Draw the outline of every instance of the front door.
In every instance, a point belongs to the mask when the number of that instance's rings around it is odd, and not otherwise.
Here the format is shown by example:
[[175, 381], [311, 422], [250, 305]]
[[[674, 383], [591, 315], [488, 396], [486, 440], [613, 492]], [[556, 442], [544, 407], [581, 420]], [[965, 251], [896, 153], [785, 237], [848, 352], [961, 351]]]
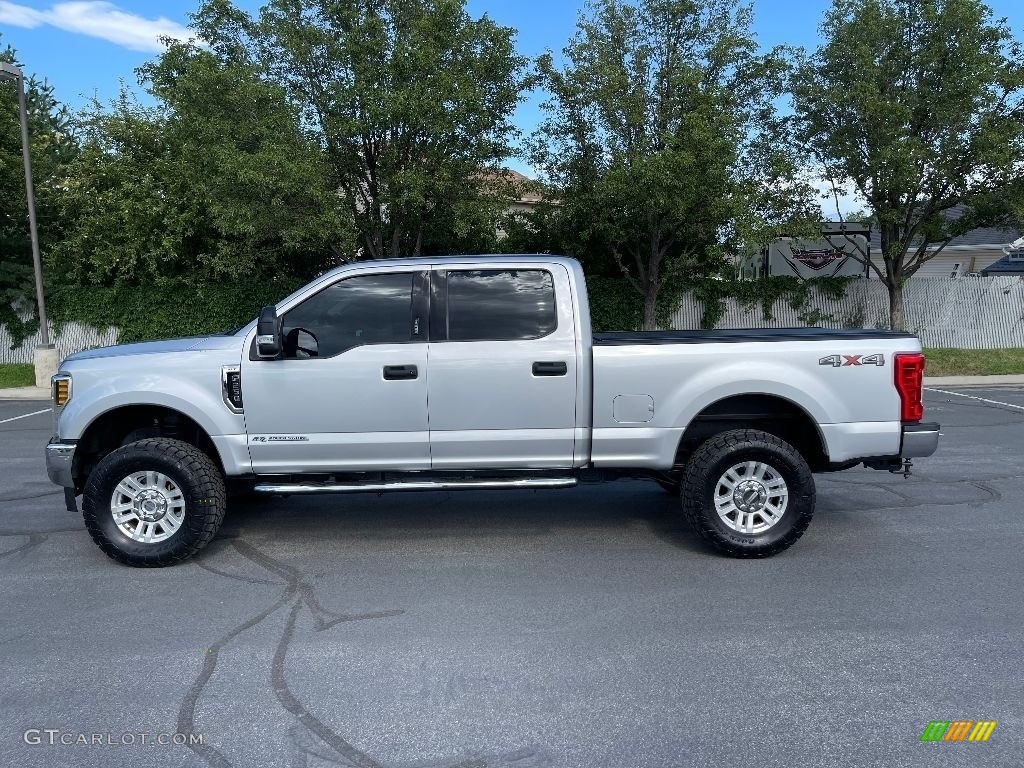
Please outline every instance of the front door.
[[434, 272], [431, 311], [430, 374], [428, 386], [431, 453], [433, 469], [542, 468], [567, 468], [573, 465], [576, 418], [577, 370], [575, 325], [568, 274], [561, 266], [488, 269], [452, 269]]
[[243, 359], [242, 382], [250, 456], [255, 474], [377, 470], [421, 470], [430, 468], [427, 410], [426, 273], [394, 271], [346, 276], [281, 314], [286, 349], [280, 360]]

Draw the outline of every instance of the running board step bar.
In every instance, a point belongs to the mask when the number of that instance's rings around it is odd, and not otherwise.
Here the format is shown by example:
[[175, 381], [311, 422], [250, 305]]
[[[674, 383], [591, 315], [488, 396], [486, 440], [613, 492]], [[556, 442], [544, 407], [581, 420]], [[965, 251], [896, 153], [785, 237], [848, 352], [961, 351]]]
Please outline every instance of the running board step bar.
[[372, 483], [351, 483], [345, 484], [320, 482], [300, 483], [258, 483], [253, 490], [260, 493], [281, 494], [357, 493], [364, 492], [479, 490], [525, 489], [548, 489], [569, 488], [577, 485], [577, 479], [573, 477], [544, 477], [507, 479], [498, 478], [484, 479], [468, 479], [428, 481], [423, 480], [395, 481]]

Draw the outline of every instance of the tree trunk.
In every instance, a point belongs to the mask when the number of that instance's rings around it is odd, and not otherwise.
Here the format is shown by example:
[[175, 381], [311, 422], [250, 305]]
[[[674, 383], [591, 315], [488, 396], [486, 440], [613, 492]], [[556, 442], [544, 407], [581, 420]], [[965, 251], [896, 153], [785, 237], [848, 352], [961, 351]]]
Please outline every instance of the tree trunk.
[[884, 281], [888, 290], [890, 313], [890, 329], [896, 331], [905, 331], [903, 296], [905, 247], [899, 240], [899, 228], [893, 224], [883, 224], [880, 228], [880, 235], [882, 255], [885, 266], [885, 276]]
[[905, 324], [904, 311], [903, 290], [901, 278], [890, 276], [887, 281], [890, 309], [890, 329], [896, 331], [906, 331]]
[[656, 283], [648, 282], [644, 296], [643, 330], [647, 331], [656, 330], [657, 326], [656, 317], [656, 313], [658, 293], [658, 287]]

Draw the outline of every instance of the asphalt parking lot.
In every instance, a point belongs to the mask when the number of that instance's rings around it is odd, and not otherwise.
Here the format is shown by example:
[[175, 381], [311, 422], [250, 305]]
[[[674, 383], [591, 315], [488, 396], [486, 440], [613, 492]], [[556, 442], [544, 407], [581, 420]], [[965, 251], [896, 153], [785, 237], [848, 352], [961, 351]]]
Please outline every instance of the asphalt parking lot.
[[[1024, 389], [927, 391], [927, 418], [944, 424], [940, 453], [919, 463], [911, 479], [863, 469], [818, 478], [819, 511], [802, 541], [769, 561], [736, 561], [711, 554], [684, 527], [673, 501], [652, 482], [623, 482], [562, 491], [294, 498], [232, 509], [220, 536], [197, 560], [166, 570], [131, 570], [105, 558], [45, 475], [41, 449], [53, 426], [45, 403], [0, 401], [0, 766], [253, 766], [399, 768], [737, 766], [1021, 766], [1024, 747]], [[920, 743], [923, 728], [933, 720], [997, 720], [998, 725], [986, 743]], [[181, 732], [202, 735], [202, 746], [140, 744], [140, 737]], [[61, 745], [60, 734], [119, 739], [135, 733], [135, 744]], [[58, 729], [57, 743], [26, 744], [28, 729]]]

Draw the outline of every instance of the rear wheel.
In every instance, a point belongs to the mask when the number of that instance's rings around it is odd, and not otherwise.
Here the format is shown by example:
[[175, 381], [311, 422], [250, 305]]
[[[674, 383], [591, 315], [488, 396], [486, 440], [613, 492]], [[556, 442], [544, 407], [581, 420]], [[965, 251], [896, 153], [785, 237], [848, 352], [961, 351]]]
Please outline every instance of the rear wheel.
[[733, 430], [718, 434], [704, 443], [693, 453], [683, 473], [681, 499], [684, 513], [698, 535], [718, 550], [735, 557], [765, 557], [786, 549], [801, 537], [812, 519], [815, 503], [815, 489], [812, 475], [806, 462], [793, 446], [771, 434], [756, 430]]
[[157, 567], [171, 565], [191, 557], [206, 545], [220, 528], [226, 508], [226, 494], [223, 476], [214, 461], [199, 449], [187, 443], [169, 438], [148, 438], [124, 446], [103, 457], [89, 476], [83, 495], [83, 517], [93, 539], [108, 556], [125, 564], [140, 567]]

